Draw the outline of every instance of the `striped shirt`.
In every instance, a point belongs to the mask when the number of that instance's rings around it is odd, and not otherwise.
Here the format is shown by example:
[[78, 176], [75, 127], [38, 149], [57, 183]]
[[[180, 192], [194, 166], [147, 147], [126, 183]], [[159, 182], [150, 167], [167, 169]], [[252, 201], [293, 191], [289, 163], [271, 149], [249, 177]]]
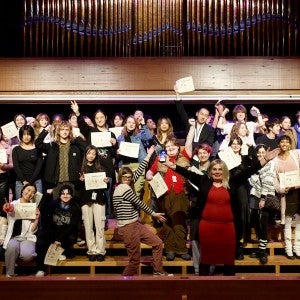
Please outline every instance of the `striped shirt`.
[[[140, 199], [134, 192], [131, 187], [127, 184], [120, 183], [115, 189], [113, 196], [113, 206], [115, 211], [115, 215], [117, 220], [117, 225], [120, 227], [125, 225], [130, 224], [138, 220], [139, 216], [139, 210], [141, 209], [147, 213], [151, 215], [155, 212], [145, 204]], [[144, 160], [135, 172], [133, 177], [133, 181], [136, 181], [143, 172], [148, 162], [147, 160]]]

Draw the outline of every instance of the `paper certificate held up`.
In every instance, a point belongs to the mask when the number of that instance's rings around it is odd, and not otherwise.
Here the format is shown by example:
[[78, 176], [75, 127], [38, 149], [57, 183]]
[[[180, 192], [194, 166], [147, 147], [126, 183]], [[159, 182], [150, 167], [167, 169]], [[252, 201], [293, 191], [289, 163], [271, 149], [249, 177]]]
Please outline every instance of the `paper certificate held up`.
[[49, 247], [44, 260], [44, 264], [47, 265], [56, 266], [60, 255], [64, 252], [64, 249], [60, 246], [56, 244], [51, 244]]
[[2, 131], [4, 136], [8, 139], [18, 136], [18, 131], [14, 122], [15, 121], [12, 121], [2, 126], [1, 127]]
[[111, 132], [107, 131], [108, 132], [91, 132], [91, 144], [96, 147], [111, 147], [112, 145], [110, 139], [111, 141]]
[[124, 127], [112, 127], [108, 129], [110, 130], [109, 131], [113, 132], [115, 135], [117, 139], [121, 134]]
[[224, 161], [228, 168], [230, 170], [236, 167], [241, 163], [237, 158], [237, 157], [234, 153], [231, 147], [226, 147], [223, 151], [219, 151], [218, 154], [219, 158], [223, 161]]
[[0, 163], [5, 164], [7, 163], [7, 154], [6, 149], [0, 149]]
[[279, 173], [279, 177], [280, 185], [281, 188], [287, 188], [296, 187], [300, 186], [300, 172], [299, 170], [295, 170], [295, 171], [286, 172], [282, 173]]
[[108, 183], [104, 182], [104, 178], [106, 178], [106, 172], [98, 172], [94, 173], [88, 173], [84, 174], [85, 187], [87, 191], [88, 190], [103, 189], [107, 188], [107, 184]]
[[156, 197], [158, 198], [160, 197], [168, 191], [168, 188], [162, 177], [160, 173], [156, 173], [153, 177], [153, 178], [149, 183], [152, 188], [154, 192]]
[[180, 79], [176, 81], [177, 92], [180, 93], [184, 93], [194, 91], [195, 89], [192, 76], [188, 76], [190, 77], [185, 77]]
[[36, 219], [36, 203], [19, 203], [15, 205], [15, 219], [32, 219], [32, 220]]
[[138, 158], [139, 150], [140, 145], [136, 143], [124, 142], [123, 140], [120, 144], [119, 148], [120, 154], [121, 155], [134, 158]]

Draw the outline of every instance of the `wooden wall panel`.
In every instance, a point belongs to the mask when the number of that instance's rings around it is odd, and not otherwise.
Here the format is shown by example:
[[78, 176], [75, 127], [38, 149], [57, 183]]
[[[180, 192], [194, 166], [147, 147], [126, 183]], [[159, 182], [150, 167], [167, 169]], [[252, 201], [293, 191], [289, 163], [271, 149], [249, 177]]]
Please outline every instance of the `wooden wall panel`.
[[0, 59], [0, 101], [5, 100], [4, 95], [40, 95], [63, 94], [68, 95], [72, 94], [97, 95], [154, 95], [158, 94], [167, 95], [174, 94], [173, 89], [174, 84], [177, 79], [188, 76], [193, 76], [196, 91], [188, 95], [196, 96], [215, 95], [219, 97], [234, 95], [276, 94], [294, 97], [300, 96], [300, 58], [294, 58], [179, 58], [118, 58], [116, 59]]

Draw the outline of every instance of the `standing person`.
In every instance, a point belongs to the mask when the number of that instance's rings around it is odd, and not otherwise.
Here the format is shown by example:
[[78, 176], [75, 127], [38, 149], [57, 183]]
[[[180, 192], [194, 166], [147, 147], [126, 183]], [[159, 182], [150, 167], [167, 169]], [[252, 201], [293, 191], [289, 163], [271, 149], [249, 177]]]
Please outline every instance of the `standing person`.
[[[268, 205], [269, 197], [270, 195], [275, 196], [275, 189], [274, 184], [275, 178], [274, 161], [272, 160], [265, 165], [255, 174], [254, 174], [249, 178], [249, 182], [251, 186], [250, 194], [250, 198], [251, 220], [256, 232], [258, 239], [258, 249], [249, 256], [252, 258], [258, 258], [261, 264], [265, 264], [268, 260], [266, 249], [268, 240], [268, 225], [269, 221], [270, 209]], [[260, 144], [256, 146], [255, 151], [258, 158], [260, 160], [264, 159], [267, 151], [267, 146]]]
[[[300, 171], [300, 150], [298, 149], [290, 150], [291, 146], [291, 137], [284, 135], [278, 138], [278, 143], [280, 151], [278, 155], [274, 160], [276, 176], [275, 179], [275, 186], [276, 192], [280, 194], [281, 200], [281, 222], [284, 226], [285, 251], [288, 259], [293, 259], [297, 258], [300, 259], [300, 186], [286, 187], [283, 181], [284, 179], [285, 173], [293, 171]], [[292, 244], [292, 219], [294, 215], [296, 222], [294, 242]]]
[[53, 194], [54, 199], [58, 199], [58, 194], [60, 187], [66, 183], [70, 183], [76, 190], [80, 185], [80, 175], [82, 160], [82, 155], [86, 147], [86, 143], [79, 137], [73, 140], [72, 127], [68, 121], [63, 121], [57, 125], [55, 132], [56, 133], [55, 140], [50, 143], [45, 143], [44, 140], [50, 130], [50, 125], [41, 131], [35, 142], [36, 147], [41, 151], [47, 154], [45, 165], [43, 180], [44, 180], [45, 190]]
[[50, 138], [51, 136], [51, 141], [54, 141], [56, 137], [56, 129], [58, 125], [62, 123], [62, 121], [64, 121], [65, 120], [63, 115], [59, 113], [53, 115], [52, 120], [51, 126], [49, 130]]
[[290, 117], [286, 116], [283, 116], [280, 118], [280, 122], [281, 130], [278, 136], [287, 135], [291, 138], [292, 143], [291, 144], [291, 150], [294, 149], [296, 149], [297, 143], [297, 133], [294, 127], [292, 127], [291, 121]]
[[41, 152], [35, 145], [34, 142], [35, 137], [34, 133], [34, 129], [29, 125], [25, 125], [20, 128], [19, 133], [20, 145], [14, 147], [12, 151], [12, 157], [14, 169], [16, 174], [15, 193], [17, 198], [20, 198], [22, 188], [28, 183], [35, 184], [38, 192], [42, 193], [43, 189], [42, 188], [41, 171], [43, 162]]
[[[235, 192], [237, 201], [233, 203], [232, 209], [233, 209], [235, 229], [236, 235], [236, 259], [243, 260], [244, 256], [243, 243], [249, 239], [250, 235], [250, 221], [249, 198], [249, 194], [248, 181], [245, 181], [238, 186], [237, 185]], [[229, 171], [231, 177], [235, 177], [245, 168], [252, 164], [251, 157], [247, 155], [242, 155], [241, 153], [243, 142], [240, 137], [235, 135], [231, 135], [230, 139], [229, 144], [234, 154], [235, 160], [239, 162], [239, 165]]]
[[225, 121], [226, 115], [229, 111], [228, 107], [224, 109], [219, 117], [217, 125], [217, 128], [221, 129], [221, 133], [224, 135], [230, 135], [233, 125], [237, 122], [243, 122], [246, 124], [247, 128], [249, 131], [249, 142], [253, 145], [255, 145], [254, 136], [254, 134], [258, 132], [259, 130], [264, 124], [263, 120], [262, 115], [257, 107], [252, 107], [251, 110], [252, 114], [253, 114], [258, 117], [256, 122], [250, 121], [248, 121], [247, 110], [245, 106], [241, 104], [237, 104], [234, 108], [232, 112], [233, 118], [232, 122]]
[[235, 226], [233, 221], [232, 204], [239, 199], [236, 196], [236, 190], [238, 186], [246, 181], [249, 177], [260, 169], [269, 159], [273, 158], [276, 153], [268, 153], [260, 163], [258, 160], [251, 165], [244, 169], [236, 176], [230, 177], [228, 169], [225, 163], [218, 159], [211, 162], [208, 171], [208, 175], [200, 175], [188, 170], [169, 161], [166, 163], [171, 169], [184, 176], [199, 188], [199, 193], [203, 200], [201, 207], [201, 217], [199, 225], [199, 236], [201, 251], [201, 262], [199, 268], [199, 275], [208, 275], [209, 271], [210, 265], [220, 264], [224, 264], [224, 275], [235, 275], [234, 262], [236, 246]]
[[135, 194], [133, 184], [136, 179], [143, 173], [149, 159], [154, 149], [154, 147], [145, 158], [135, 173], [128, 167], [122, 167], [119, 172], [118, 177], [118, 184], [113, 195], [113, 203], [117, 220], [118, 232], [124, 242], [129, 258], [129, 263], [124, 270], [122, 274], [124, 276], [132, 276], [136, 275], [140, 262], [140, 243], [142, 242], [152, 246], [153, 264], [153, 276], [161, 276], [170, 275], [163, 271], [162, 261], [163, 243], [160, 238], [139, 221], [139, 210], [142, 209], [158, 221], [162, 223], [166, 221], [163, 213], [157, 213], [155, 212], [140, 200], [140, 198]]
[[114, 114], [112, 118], [111, 125], [113, 127], [123, 127], [124, 125], [125, 120], [125, 116], [122, 112], [118, 112]]
[[[26, 124], [27, 123], [25, 115], [21, 113], [19, 113], [14, 116], [14, 122], [16, 126], [18, 133], [19, 133], [20, 128]], [[15, 185], [16, 183], [16, 174], [14, 169], [11, 169], [9, 172], [9, 184], [13, 194], [13, 199], [16, 199]], [[20, 144], [19, 136], [16, 136], [10, 139], [10, 146], [13, 148], [18, 145]]]
[[[161, 174], [168, 188], [168, 192], [157, 199], [155, 205], [158, 209], [160, 211], [164, 212], [167, 220], [161, 227], [160, 224], [156, 224], [159, 236], [161, 237], [165, 245], [166, 257], [167, 261], [173, 261], [176, 255], [180, 256], [183, 260], [190, 260], [191, 256], [188, 254], [188, 250], [186, 246], [187, 232], [187, 214], [189, 206], [189, 200], [186, 194], [186, 183], [184, 178], [172, 170], [167, 168], [157, 157], [153, 164], [146, 174], [146, 179], [150, 181], [152, 180], [154, 175], [158, 172]], [[191, 126], [186, 140], [185, 149], [180, 152], [180, 145], [178, 141], [175, 137], [171, 136], [166, 139], [165, 144], [166, 156], [171, 161], [184, 167], [190, 166], [190, 161], [192, 153], [192, 141], [195, 129], [195, 125]]]
[[296, 115], [296, 123], [294, 124], [294, 128], [297, 134], [297, 142], [296, 149], [300, 149], [300, 111], [298, 111]]
[[[144, 143], [152, 139], [153, 135], [151, 133], [149, 129], [144, 122], [142, 118], [140, 123], [135, 119], [133, 115], [129, 115], [126, 119], [121, 135], [118, 138], [118, 146], [123, 142], [133, 143], [139, 145], [138, 157], [134, 158], [123, 155], [119, 155], [119, 167], [128, 167], [134, 172], [136, 171], [140, 163], [143, 161], [147, 154], [146, 150], [143, 143]], [[135, 191], [137, 196], [141, 197], [144, 186], [144, 180], [145, 182], [144, 173], [136, 180], [135, 184]], [[139, 126], [143, 127], [140, 131]]]
[[[40, 132], [50, 124], [50, 120], [49, 116], [45, 113], [41, 113], [36, 116], [34, 125], [35, 139], [40, 133]], [[45, 141], [49, 142], [51, 141], [50, 134], [46, 137]]]
[[[103, 261], [105, 256], [105, 234], [104, 230], [105, 228], [105, 206], [106, 198], [104, 193], [105, 189], [100, 189], [86, 190], [84, 187], [81, 193], [81, 207], [83, 222], [85, 230], [86, 241], [88, 250], [87, 254], [90, 261]], [[99, 160], [99, 156], [97, 147], [91, 145], [86, 148], [81, 171], [83, 181], [85, 178], [85, 174], [105, 171], [101, 165]], [[104, 181], [108, 182], [109, 178], [105, 178]]]
[[164, 144], [168, 136], [174, 136], [174, 131], [172, 123], [170, 119], [171, 118], [165, 117], [167, 116], [163, 116], [159, 118], [157, 122], [157, 129], [156, 133], [153, 137], [156, 147], [156, 152], [158, 155], [160, 151], [164, 148]]
[[[199, 191], [198, 187], [189, 182], [187, 187], [190, 206], [189, 216], [190, 222], [190, 239], [192, 242], [192, 253], [193, 263], [195, 275], [199, 275], [199, 267], [201, 259], [200, 247], [199, 236], [199, 224], [201, 211], [202, 199], [200, 194], [199, 196]], [[202, 175], [206, 174], [210, 164], [210, 157], [212, 153], [212, 148], [207, 144], [201, 144], [194, 149], [191, 164], [190, 170]]]
[[79, 110], [79, 106], [76, 101], [71, 101], [71, 108], [77, 117], [78, 125], [82, 135], [86, 138], [89, 145], [92, 143], [92, 138], [91, 140], [92, 133], [108, 132], [110, 135], [109, 146], [101, 147], [97, 147], [100, 162], [102, 166], [105, 170], [107, 176], [109, 180], [108, 188], [105, 192], [107, 200], [106, 211], [106, 229], [108, 225], [108, 220], [112, 213], [111, 197], [112, 191], [112, 187], [115, 183], [115, 179], [114, 158], [116, 157], [117, 145], [117, 141], [114, 133], [113, 133], [108, 130], [107, 119], [107, 115], [101, 110], [97, 110], [94, 115], [94, 119], [96, 127], [92, 127], [88, 126], [81, 115]]
[[239, 136], [241, 139], [243, 143], [242, 142], [241, 154], [243, 155], [247, 155], [254, 151], [253, 150], [255, 145], [253, 143], [252, 145], [253, 138], [249, 138], [249, 131], [247, 127], [246, 123], [237, 121], [233, 126], [230, 135], [227, 135], [225, 139], [222, 142], [219, 148], [220, 151], [224, 150], [228, 146], [230, 139], [231, 136]]
[[280, 124], [280, 122], [278, 118], [272, 118], [265, 122], [265, 124], [267, 133], [265, 134], [260, 135], [256, 140], [256, 143], [259, 144], [263, 144], [265, 145], [272, 150], [278, 147], [277, 137], [279, 134], [281, 129]]
[[[22, 113], [19, 113], [14, 116], [14, 122], [18, 131], [19, 131], [21, 127], [27, 124], [26, 116]], [[20, 141], [18, 136], [11, 138], [11, 146], [14, 147], [15, 145], [19, 145]]]
[[[208, 119], [210, 114], [207, 108], [201, 107], [196, 113], [196, 121], [194, 138], [193, 143], [193, 150], [197, 146], [201, 144], [205, 143], [213, 147], [215, 134], [215, 129], [211, 126], [206, 123]], [[177, 92], [177, 86], [174, 87], [176, 94], [176, 101], [175, 99], [176, 110], [184, 127], [185, 127], [186, 133], [188, 133], [190, 128], [189, 118], [184, 108], [182, 100], [181, 101], [180, 96]]]
[[38, 228], [39, 220], [40, 216], [40, 212], [38, 208], [36, 210], [36, 214], [35, 219], [16, 219], [15, 214], [15, 210], [17, 205], [21, 203], [28, 203], [32, 200], [36, 193], [36, 187], [28, 182], [22, 189], [20, 198], [4, 205], [3, 210], [7, 213], [8, 227], [6, 235], [3, 243], [3, 247], [5, 250], [5, 256], [6, 276], [11, 277], [16, 276], [15, 271], [15, 265], [18, 258], [22, 259], [24, 261], [29, 262], [35, 258], [35, 252], [36, 236], [35, 234]]
[[152, 135], [155, 135], [156, 133], [157, 126], [155, 122], [151, 116], [150, 115], [146, 115], [148, 116], [145, 116], [145, 123], [149, 129]]
[[[4, 161], [0, 160], [0, 208], [1, 206], [2, 208], [5, 203], [5, 198], [8, 202], [9, 196], [9, 171], [12, 170], [13, 166], [12, 155], [12, 150], [7, 140], [3, 135], [2, 129], [0, 127], [0, 152], [2, 152], [2, 157], [6, 159]], [[1, 209], [0, 213], [0, 217], [3, 216], [6, 216]]]
[[73, 190], [71, 186], [67, 184], [63, 184], [60, 188], [58, 193], [59, 195], [57, 199], [53, 199], [50, 194], [44, 194], [40, 204], [41, 220], [40, 228], [37, 233], [37, 243], [36, 247], [37, 259], [37, 271], [36, 276], [41, 277], [45, 275], [45, 269], [44, 260], [48, 249], [51, 244], [54, 243], [62, 247], [64, 250], [63, 254], [59, 257], [59, 260], [63, 260], [74, 257], [73, 245], [76, 241], [78, 234], [78, 224], [81, 218], [81, 211], [78, 202], [79, 200], [74, 198], [73, 194]]

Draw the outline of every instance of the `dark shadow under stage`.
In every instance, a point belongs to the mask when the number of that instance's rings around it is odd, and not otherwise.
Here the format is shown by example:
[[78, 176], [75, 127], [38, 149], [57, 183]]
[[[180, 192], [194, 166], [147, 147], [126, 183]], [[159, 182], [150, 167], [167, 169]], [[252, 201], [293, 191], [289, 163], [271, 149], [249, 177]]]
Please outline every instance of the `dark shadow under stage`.
[[241, 276], [229, 277], [218, 276], [212, 277], [198, 277], [192, 276], [182, 277], [178, 276], [172, 277], [157, 278], [148, 276], [140, 276], [129, 278], [124, 278], [120, 276], [95, 276], [91, 277], [87, 276], [83, 277], [50, 276], [42, 278], [38, 278], [31, 276], [11, 278], [0, 277], [0, 291], [1, 299], [17, 299], [24, 300], [47, 299], [78, 300], [87, 299], [91, 300], [96, 299], [123, 299], [121, 300], [137, 299], [141, 300], [168, 299], [176, 300], [183, 299], [237, 299], [241, 300], [254, 299], [285, 299], [289, 297], [299, 297], [299, 288], [300, 276], [282, 276], [278, 277], [258, 276], [245, 277]]

